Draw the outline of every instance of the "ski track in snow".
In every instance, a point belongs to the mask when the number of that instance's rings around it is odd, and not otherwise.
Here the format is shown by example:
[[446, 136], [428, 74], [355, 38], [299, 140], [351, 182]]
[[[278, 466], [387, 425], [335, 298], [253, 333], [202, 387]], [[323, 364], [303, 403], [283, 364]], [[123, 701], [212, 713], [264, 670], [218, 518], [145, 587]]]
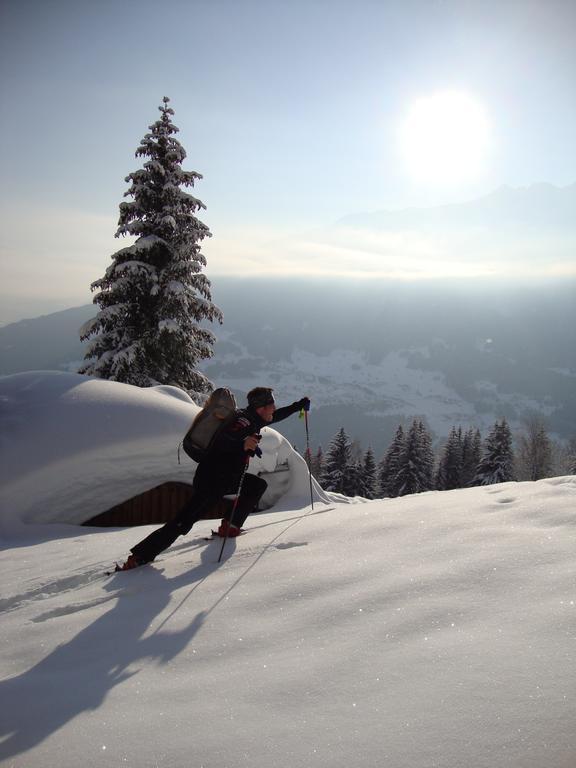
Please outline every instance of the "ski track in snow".
[[[10, 447], [26, 475], [9, 477], [13, 495], [3, 496], [2, 515], [0, 661], [0, 762], [10, 768], [117, 768], [121, 765], [168, 768], [350, 768], [573, 768], [576, 764], [576, 476], [371, 501], [324, 495], [310, 510], [307, 468], [299, 457], [293, 457], [289, 487], [271, 510], [248, 518], [246, 535], [226, 542], [222, 563], [216, 563], [222, 541], [203, 541], [214, 521], [203, 521], [150, 565], [132, 572], [104, 575], [149, 529], [83, 529], [60, 517], [75, 476], [63, 461], [51, 479], [51, 505], [36, 483], [55, 435], [37, 430]], [[179, 425], [190, 406], [161, 393], [135, 393], [120, 386], [118, 398], [100, 399], [98, 383], [88, 388], [95, 405], [88, 408], [77, 378], [36, 377], [25, 379], [33, 387], [47, 386], [48, 417], [52, 417], [49, 395], [67, 382], [66, 407], [59, 413], [70, 423], [48, 422], [71, 442], [57, 447], [83, 472], [82, 493], [95, 507], [111, 477], [120, 487], [127, 471], [135, 478], [143, 455], [159, 477], [166, 461], [149, 442], [148, 416], [153, 426], [172, 418]], [[120, 467], [111, 461], [106, 441], [97, 462], [83, 451], [74, 409], [96, 414], [94, 434], [115, 401], [124, 419], [122, 431], [135, 427]], [[268, 434], [269, 458], [292, 456], [282, 439]], [[23, 522], [31, 510], [42, 514], [43, 525]], [[76, 497], [72, 513], [86, 512]], [[11, 425], [28, 429], [26, 420]]]

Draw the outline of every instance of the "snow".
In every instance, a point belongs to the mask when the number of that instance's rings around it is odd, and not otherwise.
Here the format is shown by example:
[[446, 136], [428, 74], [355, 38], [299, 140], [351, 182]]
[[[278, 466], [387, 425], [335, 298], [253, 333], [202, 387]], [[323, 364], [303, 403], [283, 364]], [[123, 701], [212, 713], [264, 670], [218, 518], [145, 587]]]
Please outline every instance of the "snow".
[[410, 367], [410, 355], [416, 352], [429, 355], [428, 348], [422, 348], [390, 352], [377, 364], [369, 363], [366, 355], [363, 351], [337, 348], [322, 356], [294, 346], [289, 359], [276, 362], [253, 357], [232, 337], [225, 337], [219, 332], [219, 337], [235, 347], [237, 352], [221, 355], [203, 363], [202, 369], [211, 377], [211, 366], [246, 360], [250, 362], [250, 376], [232, 375], [227, 371], [227, 383], [235, 389], [248, 391], [258, 377], [276, 381], [275, 390], [279, 397], [290, 399], [303, 387], [316, 405], [349, 405], [351, 401], [358, 405], [373, 406], [370, 413], [375, 418], [388, 416], [419, 417], [425, 413], [429, 427], [439, 434], [447, 434], [454, 423], [478, 423], [487, 428], [493, 424], [492, 410], [484, 416], [477, 414], [474, 408], [446, 383], [444, 376], [437, 372]]
[[[164, 482], [172, 481], [191, 482], [196, 465], [186, 457], [181, 465], [178, 461], [178, 447], [199, 409], [185, 392], [178, 388], [163, 385], [144, 389], [125, 384], [64, 372], [29, 372], [0, 378], [0, 533], [11, 533], [29, 523], [82, 523], [124, 501]], [[293, 492], [309, 492], [307, 467], [304, 461], [278, 432], [268, 427], [262, 431], [262, 458], [251, 461], [252, 472], [273, 472], [279, 464], [289, 464]], [[317, 499], [328, 499], [317, 486]]]
[[[152, 528], [113, 530], [80, 528], [71, 521], [86, 505], [97, 508], [109, 485], [144, 483], [144, 473], [172, 475], [174, 441], [197, 409], [180, 390], [164, 386], [145, 390], [68, 374], [40, 373], [0, 379], [2, 438], [1, 554], [0, 765], [17, 768], [145, 766], [343, 768], [351, 766], [405, 768], [573, 768], [576, 763], [576, 510], [576, 476], [354, 503], [319, 492], [313, 511], [308, 504], [306, 467], [276, 430], [267, 429], [263, 445], [268, 467], [282, 459], [291, 462], [291, 487], [272, 510], [250, 517], [246, 535], [227, 543], [223, 563], [217, 564], [220, 542], [205, 543], [211, 521], [203, 521], [148, 567], [108, 577], [104, 571]], [[174, 472], [190, 474], [190, 463]]]
[[[166, 242], [160, 237], [153, 235], [146, 235], [148, 236], [139, 237], [137, 242], [118, 251], [118, 253], [123, 255], [130, 254], [136, 255], [142, 252], [142, 251], [151, 250], [159, 244], [162, 245]], [[133, 262], [143, 266], [149, 268], [148, 264], [144, 262]], [[139, 222], [134, 222], [133, 225], [137, 226]], [[130, 205], [130, 203], [124, 203], [124, 205]], [[112, 268], [115, 265], [111, 265]]]
[[181, 281], [171, 280], [166, 287], [166, 290], [169, 292], [177, 295], [186, 293], [186, 288]]
[[182, 331], [181, 324], [177, 320], [171, 319], [166, 319], [158, 322], [158, 330], [164, 330], [168, 332], [177, 333]]

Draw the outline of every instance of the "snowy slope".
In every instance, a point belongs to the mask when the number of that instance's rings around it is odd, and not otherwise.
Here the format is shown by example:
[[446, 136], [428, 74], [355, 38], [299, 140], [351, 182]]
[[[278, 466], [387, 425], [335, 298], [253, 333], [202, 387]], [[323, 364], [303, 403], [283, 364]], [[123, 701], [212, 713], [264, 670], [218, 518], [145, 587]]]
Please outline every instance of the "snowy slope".
[[219, 544], [202, 541], [210, 523], [202, 523], [150, 567], [106, 578], [102, 572], [147, 530], [85, 532], [73, 526], [60, 527], [61, 538], [43, 541], [41, 525], [0, 555], [0, 576], [3, 585], [0, 676], [1, 765], [15, 768], [153, 766], [332, 768], [387, 766], [394, 768], [572, 768], [576, 763], [576, 607], [575, 520], [576, 478], [569, 477], [347, 505], [324, 504], [253, 516], [246, 536], [228, 543], [224, 563], [216, 565]]
[[[205, 542], [211, 523], [204, 520], [147, 568], [106, 577], [105, 571], [151, 529], [88, 529], [62, 522], [62, 510], [73, 511], [71, 484], [85, 506], [98, 506], [104, 480], [141, 482], [141, 462], [159, 477], [167, 465], [163, 453], [194, 407], [176, 391], [141, 390], [64, 374], [33, 374], [1, 382], [3, 470], [0, 623], [0, 766], [8, 768], [144, 767], [361, 768], [573, 768], [576, 763], [576, 508], [576, 477], [417, 495], [391, 500], [351, 502], [318, 490], [313, 511], [307, 504], [307, 467], [275, 430], [266, 430], [264, 463], [287, 458], [293, 482], [273, 510], [250, 517], [247, 535], [227, 543], [223, 562], [217, 563], [220, 542]], [[43, 484], [52, 474], [58, 476], [46, 495]]]

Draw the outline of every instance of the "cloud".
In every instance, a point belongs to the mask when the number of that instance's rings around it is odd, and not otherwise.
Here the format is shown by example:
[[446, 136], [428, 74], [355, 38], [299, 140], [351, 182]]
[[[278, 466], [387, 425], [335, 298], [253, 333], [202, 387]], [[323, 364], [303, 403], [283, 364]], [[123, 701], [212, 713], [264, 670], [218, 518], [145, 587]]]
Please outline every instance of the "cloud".
[[[210, 280], [220, 275], [251, 277], [346, 277], [364, 279], [414, 280], [469, 279], [491, 276], [504, 278], [562, 276], [576, 276], [575, 186], [561, 189], [543, 185], [520, 190], [503, 189], [472, 203], [428, 209], [418, 209], [357, 215], [321, 229], [298, 231], [266, 226], [218, 227], [201, 247], [209, 262], [206, 272]], [[105, 216], [77, 210], [35, 205], [30, 210], [20, 202], [12, 202], [0, 212], [0, 266], [3, 294], [13, 297], [67, 300], [71, 304], [91, 301], [90, 284], [103, 275], [113, 253], [132, 242], [133, 238], [115, 239], [116, 216]]]
[[211, 240], [204, 249], [208, 259], [209, 274], [292, 276], [323, 276], [403, 280], [420, 279], [469, 278], [488, 276], [515, 277], [571, 275], [576, 275], [576, 233], [536, 233], [522, 232], [514, 233], [478, 228], [425, 233], [406, 231], [381, 231], [364, 227], [340, 225], [322, 230], [310, 231], [298, 235], [273, 238], [256, 229], [238, 230], [231, 235]]
[[331, 227], [295, 234], [274, 235], [255, 228], [240, 229], [222, 238], [215, 237], [206, 249], [214, 273], [353, 277], [358, 278], [420, 279], [473, 278], [491, 276], [507, 278], [576, 275], [576, 185], [560, 188], [545, 183], [523, 188], [502, 187], [481, 198], [467, 202], [431, 208], [418, 208], [358, 214], [344, 218]]

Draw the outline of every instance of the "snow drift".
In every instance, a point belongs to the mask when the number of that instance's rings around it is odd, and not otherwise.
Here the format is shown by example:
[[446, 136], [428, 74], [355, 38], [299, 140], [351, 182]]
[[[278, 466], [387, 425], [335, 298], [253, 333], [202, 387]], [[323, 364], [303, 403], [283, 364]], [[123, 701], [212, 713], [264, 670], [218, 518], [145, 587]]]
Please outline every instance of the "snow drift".
[[[167, 481], [191, 482], [196, 465], [183, 454], [182, 464], [178, 464], [178, 445], [199, 409], [188, 395], [176, 387], [162, 386], [145, 389], [70, 373], [52, 372], [30, 372], [0, 378], [0, 531], [22, 523], [81, 523], [125, 500]], [[288, 464], [290, 472], [289, 496], [308, 493], [308, 470], [304, 461], [277, 431], [265, 427], [261, 445], [263, 457], [251, 461], [250, 472], [273, 472], [279, 464]], [[315, 484], [316, 498], [326, 498], [321, 489]]]

